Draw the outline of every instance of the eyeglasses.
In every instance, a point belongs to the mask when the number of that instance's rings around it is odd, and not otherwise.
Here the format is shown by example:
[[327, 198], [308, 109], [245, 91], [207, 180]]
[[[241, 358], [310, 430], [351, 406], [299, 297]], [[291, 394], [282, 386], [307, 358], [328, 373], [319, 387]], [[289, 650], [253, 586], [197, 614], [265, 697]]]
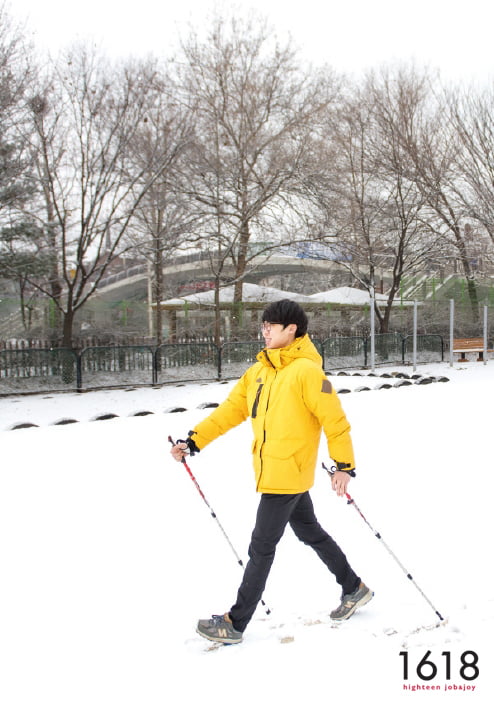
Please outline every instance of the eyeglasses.
[[276, 322], [263, 322], [261, 326], [261, 332], [265, 332], [268, 333], [270, 332], [273, 325], [283, 324], [282, 323]]

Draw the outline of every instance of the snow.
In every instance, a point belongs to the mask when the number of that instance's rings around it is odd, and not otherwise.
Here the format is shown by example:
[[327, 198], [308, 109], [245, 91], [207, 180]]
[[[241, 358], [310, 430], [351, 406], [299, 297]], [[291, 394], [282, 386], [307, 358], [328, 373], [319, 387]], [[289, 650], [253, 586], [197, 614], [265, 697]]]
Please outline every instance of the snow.
[[[314, 294], [310, 296], [311, 300], [318, 302], [323, 302], [337, 304], [344, 304], [357, 306], [370, 305], [370, 295], [368, 291], [346, 286], [344, 286], [326, 291]], [[386, 303], [389, 297], [380, 293], [375, 293], [375, 299], [379, 302]]]
[[[311, 302], [311, 297], [266, 286], [260, 286], [256, 284], [246, 282], [243, 284], [242, 297], [242, 302], [273, 302], [283, 299], [290, 299], [300, 302]], [[214, 305], [215, 297], [215, 289], [207, 291], [193, 294], [179, 298], [174, 298], [164, 301], [162, 305], [182, 305], [189, 303], [199, 305]], [[225, 286], [220, 288], [220, 301], [224, 303], [232, 303], [234, 298], [234, 286]]]
[[[243, 302], [273, 302], [285, 298], [291, 299], [299, 302], [326, 303], [341, 304], [359, 306], [370, 305], [370, 295], [368, 291], [346, 286], [341, 287], [309, 295], [303, 295], [270, 287], [249, 283], [243, 283]], [[197, 293], [181, 298], [173, 298], [163, 302], [162, 305], [183, 305], [187, 303], [199, 305], [214, 305], [215, 290], [210, 290], [202, 293]], [[234, 290], [233, 286], [220, 287], [220, 298], [221, 302], [229, 303], [233, 302]], [[383, 303], [387, 302], [388, 296], [376, 292], [375, 299]]]
[[[492, 414], [494, 362], [418, 366], [418, 374], [449, 377], [450, 381], [378, 390], [379, 376], [332, 376], [333, 385], [353, 390], [340, 396], [353, 430], [359, 473], [348, 489], [364, 514], [447, 622], [429, 630], [414, 631], [438, 621], [438, 617], [352, 506], [332, 493], [326, 474], [320, 469], [311, 495], [320, 521], [341, 545], [355, 569], [375, 592], [375, 598], [348, 621], [333, 629], [328, 614], [338, 603], [339, 588], [312, 551], [298, 542], [289, 529], [280, 543], [264, 597], [271, 614], [260, 607], [239, 645], [217, 649], [194, 633], [197, 619], [226, 611], [234, 600], [242, 570], [183, 466], [172, 461], [166, 436], [181, 437], [209, 412], [200, 406], [221, 402], [234, 382], [0, 398], [0, 569], [0, 705], [4, 708], [83, 708], [189, 706], [299, 706], [362, 705], [489, 706], [494, 696], [489, 670], [493, 666], [494, 592], [492, 561]], [[257, 504], [250, 461], [250, 423], [246, 422], [190, 460], [191, 470], [240, 556], [245, 558]], [[469, 682], [460, 676], [461, 655], [468, 650], [478, 653], [479, 677]], [[428, 651], [438, 670], [436, 680], [419, 680], [414, 669]], [[408, 652], [409, 678], [403, 680], [403, 651]], [[11, 430], [18, 421], [35, 423], [37, 428]], [[446, 652], [450, 652], [451, 678], [446, 680]], [[54, 426], [66, 417], [80, 422]], [[111, 413], [119, 417], [97, 421], [96, 417]], [[412, 373], [410, 368], [394, 367], [387, 370]], [[322, 443], [320, 461], [329, 462]]]

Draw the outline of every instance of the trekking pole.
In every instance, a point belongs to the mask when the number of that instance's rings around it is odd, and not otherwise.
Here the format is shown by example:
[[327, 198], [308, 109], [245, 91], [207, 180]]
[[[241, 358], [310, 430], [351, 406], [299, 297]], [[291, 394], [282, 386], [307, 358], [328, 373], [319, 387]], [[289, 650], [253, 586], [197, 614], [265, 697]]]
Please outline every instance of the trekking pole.
[[[366, 518], [353, 498], [345, 491], [345, 495], [347, 499], [347, 504], [352, 505], [364, 521], [374, 534], [377, 539], [380, 540], [383, 545], [388, 552], [406, 575], [406, 576], [413, 584], [433, 610], [440, 620], [444, 621], [443, 617], [418, 585], [414, 579], [384, 540], [379, 532], [375, 530]], [[331, 478], [334, 474], [336, 470], [336, 466], [329, 469], [323, 462], [322, 465]]]
[[[204, 502], [207, 506], [213, 518], [216, 522], [236, 558], [239, 565], [243, 568], [245, 567], [243, 561], [239, 556], [226, 532], [204, 494], [200, 486], [186, 461], [184, 456], [181, 461]], [[261, 597], [261, 603], [268, 615], [272, 612]], [[172, 445], [176, 444], [170, 436], [168, 436], [168, 440]]]

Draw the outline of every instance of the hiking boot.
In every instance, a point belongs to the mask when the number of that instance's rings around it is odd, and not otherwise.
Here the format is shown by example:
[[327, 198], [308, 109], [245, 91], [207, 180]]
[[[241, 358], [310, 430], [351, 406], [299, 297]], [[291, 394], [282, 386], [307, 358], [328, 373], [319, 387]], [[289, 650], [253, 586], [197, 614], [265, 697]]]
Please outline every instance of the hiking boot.
[[199, 635], [209, 640], [226, 644], [234, 644], [242, 642], [242, 632], [235, 630], [227, 612], [223, 615], [212, 615], [212, 619], [203, 619], [199, 620], [196, 630]]
[[338, 621], [348, 619], [357, 609], [370, 601], [374, 594], [365, 584], [361, 582], [356, 590], [351, 593], [342, 596], [340, 605], [334, 610], [330, 614], [331, 619]]

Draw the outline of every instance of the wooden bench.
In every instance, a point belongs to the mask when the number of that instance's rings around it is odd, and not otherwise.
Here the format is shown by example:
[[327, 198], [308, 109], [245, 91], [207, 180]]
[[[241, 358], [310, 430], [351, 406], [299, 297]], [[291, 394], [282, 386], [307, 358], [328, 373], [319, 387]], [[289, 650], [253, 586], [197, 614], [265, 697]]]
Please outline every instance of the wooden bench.
[[[482, 337], [471, 338], [455, 339], [453, 341], [453, 353], [458, 353], [462, 355], [458, 362], [467, 362], [466, 354], [471, 353], [478, 353], [477, 361], [483, 361], [484, 345], [484, 341]], [[492, 348], [486, 351], [493, 352]]]

